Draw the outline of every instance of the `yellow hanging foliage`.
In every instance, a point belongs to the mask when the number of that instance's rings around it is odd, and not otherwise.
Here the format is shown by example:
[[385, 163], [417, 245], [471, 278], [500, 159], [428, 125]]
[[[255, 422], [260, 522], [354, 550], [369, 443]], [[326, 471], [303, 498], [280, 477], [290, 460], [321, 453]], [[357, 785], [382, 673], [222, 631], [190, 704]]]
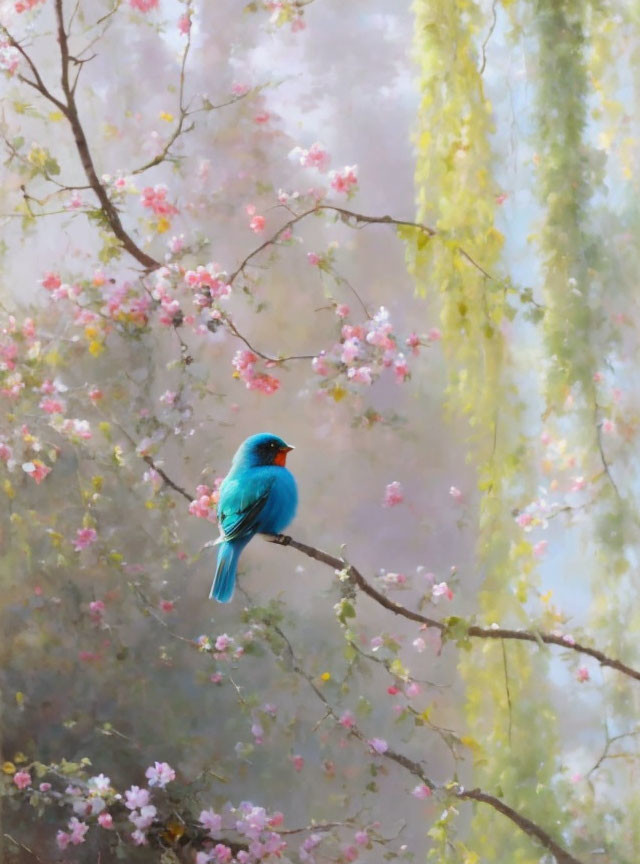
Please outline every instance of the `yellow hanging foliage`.
[[[401, 231], [407, 246], [407, 260], [419, 293], [435, 292], [439, 300], [444, 350], [448, 367], [450, 409], [467, 416], [471, 432], [471, 457], [478, 466], [478, 483], [481, 490], [479, 560], [487, 575], [478, 599], [480, 621], [526, 622], [524, 606], [536, 573], [531, 545], [523, 542], [512, 517], [511, 488], [527, 475], [526, 448], [518, 429], [519, 412], [516, 388], [510, 383], [508, 346], [501, 327], [510, 314], [507, 283], [497, 277], [504, 238], [494, 225], [497, 189], [492, 174], [492, 109], [484, 94], [478, 47], [480, 27], [488, 26], [478, 5], [470, 0], [414, 0], [416, 57], [421, 73], [416, 162], [417, 221], [432, 227], [438, 232], [431, 239], [413, 228]], [[480, 743], [473, 749], [474, 775], [483, 788], [500, 793], [510, 804], [549, 825], [558, 821], [553, 796], [544, 782], [552, 776], [552, 761], [540, 772], [545, 752], [552, 752], [553, 718], [546, 703], [544, 685], [531, 697], [530, 682], [533, 674], [543, 680], [545, 659], [533, 659], [527, 645], [486, 644], [483, 651], [464, 652], [459, 665], [466, 682], [468, 738]], [[539, 860], [539, 850], [510, 825], [488, 809], [477, 808], [470, 841], [487, 861], [529, 864]], [[545, 733], [537, 738], [530, 735], [531, 712], [545, 715]], [[543, 783], [543, 792], [534, 792], [538, 779]]]

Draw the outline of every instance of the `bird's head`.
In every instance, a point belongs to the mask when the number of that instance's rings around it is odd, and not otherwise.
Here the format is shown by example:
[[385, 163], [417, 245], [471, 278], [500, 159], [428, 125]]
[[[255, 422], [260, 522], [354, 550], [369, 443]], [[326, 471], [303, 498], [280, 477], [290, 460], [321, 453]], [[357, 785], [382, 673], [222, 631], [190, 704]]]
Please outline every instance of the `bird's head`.
[[234, 466], [243, 465], [249, 467], [256, 467], [274, 465], [284, 467], [286, 463], [286, 455], [294, 448], [278, 436], [268, 433], [260, 433], [246, 439], [235, 454], [233, 461]]

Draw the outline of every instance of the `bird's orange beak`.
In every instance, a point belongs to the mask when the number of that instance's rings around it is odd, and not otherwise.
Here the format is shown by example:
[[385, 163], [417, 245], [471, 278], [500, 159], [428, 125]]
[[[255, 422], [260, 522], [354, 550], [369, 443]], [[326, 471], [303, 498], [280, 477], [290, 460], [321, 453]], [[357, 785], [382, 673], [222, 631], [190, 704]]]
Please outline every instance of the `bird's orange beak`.
[[295, 449], [293, 446], [285, 445], [284, 447], [280, 448], [274, 460], [274, 464], [285, 468], [287, 453]]

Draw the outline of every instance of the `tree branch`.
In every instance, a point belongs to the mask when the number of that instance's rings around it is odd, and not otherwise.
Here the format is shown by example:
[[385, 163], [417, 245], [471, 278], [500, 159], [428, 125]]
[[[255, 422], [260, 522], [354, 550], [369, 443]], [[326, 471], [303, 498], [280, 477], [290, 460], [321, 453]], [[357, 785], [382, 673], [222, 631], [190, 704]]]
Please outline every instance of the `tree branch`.
[[[337, 557], [295, 540], [287, 535], [266, 535], [268, 540], [279, 545], [291, 546], [309, 557], [319, 561], [338, 571], [346, 571], [352, 583], [377, 603], [395, 614], [416, 622], [439, 630], [445, 636], [449, 630], [446, 623], [423, 615], [391, 600], [384, 594], [375, 589], [354, 566]], [[468, 637], [486, 639], [505, 639], [554, 645], [593, 657], [603, 666], [610, 667], [640, 682], [640, 672], [619, 660], [610, 657], [600, 650], [576, 642], [566, 635], [558, 635], [550, 633], [497, 627], [481, 627], [477, 625], [470, 625], [465, 633]]]
[[[355, 566], [322, 550], [296, 540], [288, 535], [263, 535], [267, 541], [283, 546], [290, 546], [305, 555], [339, 572], [346, 572], [353, 585], [385, 609], [408, 620], [439, 630], [443, 635], [447, 635], [449, 628], [446, 622], [426, 616], [395, 602], [371, 585]], [[553, 645], [588, 656], [598, 661], [600, 665], [611, 668], [635, 680], [640, 681], [640, 671], [617, 659], [610, 657], [600, 650], [575, 641], [571, 637], [540, 631], [523, 630], [493, 626], [489, 627], [470, 625], [466, 631], [466, 635], [472, 638], [500, 640], [504, 639]], [[195, 493], [191, 493], [172, 480], [164, 471], [155, 464], [151, 456], [143, 456], [144, 461], [160, 475], [165, 483], [189, 502], [195, 499]], [[135, 442], [125, 433], [131, 443], [135, 446]]]
[[148, 271], [156, 270], [163, 265], [140, 249], [124, 228], [117, 210], [97, 175], [85, 133], [80, 120], [74, 93], [69, 78], [69, 68], [70, 58], [67, 35], [64, 24], [63, 0], [55, 0], [55, 11], [57, 23], [57, 38], [60, 50], [61, 64], [61, 84], [66, 103], [62, 109], [71, 127], [77, 151], [89, 184], [97, 198], [111, 229], [126, 251]]
[[[422, 764], [388, 747], [380, 756], [399, 765], [424, 783], [429, 789], [451, 795], [460, 800], [474, 801], [485, 804], [500, 813], [516, 825], [519, 829], [538, 842], [554, 856], [558, 864], [582, 864], [582, 862], [562, 847], [540, 826], [495, 796], [487, 793], [478, 788], [467, 790], [457, 783], [440, 786], [427, 776]], [[324, 706], [328, 714], [338, 723], [339, 718], [335, 710], [325, 695], [313, 679], [302, 666], [296, 655], [289, 639], [277, 624], [271, 624], [272, 628], [282, 640], [292, 670], [304, 679]], [[368, 744], [366, 735], [354, 724], [349, 733], [364, 743]], [[297, 547], [296, 540], [284, 545], [293, 545]]]

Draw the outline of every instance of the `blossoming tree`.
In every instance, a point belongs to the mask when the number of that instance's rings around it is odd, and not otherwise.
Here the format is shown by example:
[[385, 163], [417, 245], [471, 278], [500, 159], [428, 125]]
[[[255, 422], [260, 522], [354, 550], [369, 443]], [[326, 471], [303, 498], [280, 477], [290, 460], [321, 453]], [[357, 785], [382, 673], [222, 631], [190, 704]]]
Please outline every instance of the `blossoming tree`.
[[[241, 6], [229, 0], [5, 0], [0, 7], [4, 180], [0, 198], [4, 264], [0, 350], [3, 634], [2, 848], [7, 860], [214, 862], [432, 860], [440, 862], [632, 862], [640, 849], [637, 814], [638, 652], [636, 471], [637, 223], [636, 17], [625, 3], [549, 0], [508, 2], [353, 0], [262, 0]], [[233, 451], [246, 435], [267, 429], [297, 443], [292, 465], [303, 497], [293, 534], [253, 543], [243, 559], [238, 595], [228, 608], [209, 603], [218, 489]]]

